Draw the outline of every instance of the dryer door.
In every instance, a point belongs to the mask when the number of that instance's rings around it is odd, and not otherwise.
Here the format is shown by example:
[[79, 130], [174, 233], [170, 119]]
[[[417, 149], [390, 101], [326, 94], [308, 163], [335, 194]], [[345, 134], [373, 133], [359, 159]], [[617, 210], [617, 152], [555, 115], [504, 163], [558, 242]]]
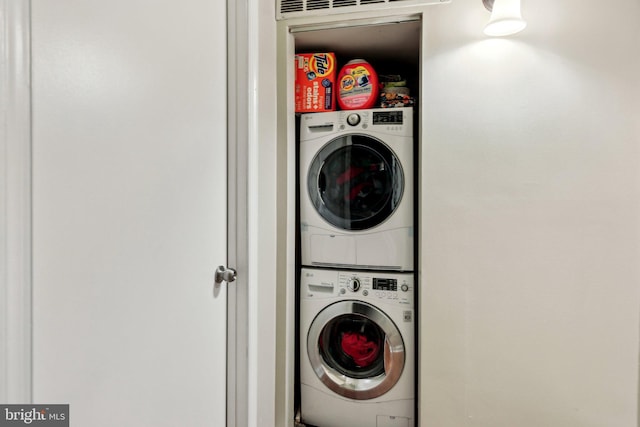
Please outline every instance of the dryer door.
[[348, 134], [332, 140], [321, 149], [312, 161], [308, 174], [308, 193], [317, 212], [329, 223], [344, 230], [364, 230], [377, 226], [389, 218], [400, 203], [404, 186], [404, 178], [401, 164], [390, 148], [381, 141], [370, 136], [359, 134]]
[[321, 381], [330, 389], [341, 396], [358, 400], [368, 400], [382, 395], [392, 388], [398, 381], [405, 365], [405, 347], [401, 334], [391, 319], [383, 312], [374, 306], [365, 302], [348, 300], [335, 303], [327, 307], [318, 314], [312, 323], [308, 332], [307, 347], [309, 360], [314, 371]]

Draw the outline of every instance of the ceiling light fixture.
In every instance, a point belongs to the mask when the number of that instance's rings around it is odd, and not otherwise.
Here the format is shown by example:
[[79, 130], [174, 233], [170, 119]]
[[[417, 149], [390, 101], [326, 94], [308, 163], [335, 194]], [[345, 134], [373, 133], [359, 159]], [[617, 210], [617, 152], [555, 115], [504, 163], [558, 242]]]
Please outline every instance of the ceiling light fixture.
[[526, 22], [522, 19], [520, 7], [520, 0], [482, 0], [486, 9], [492, 12], [490, 20], [484, 30], [484, 34], [491, 36], [505, 36], [514, 34], [523, 30], [527, 26]]

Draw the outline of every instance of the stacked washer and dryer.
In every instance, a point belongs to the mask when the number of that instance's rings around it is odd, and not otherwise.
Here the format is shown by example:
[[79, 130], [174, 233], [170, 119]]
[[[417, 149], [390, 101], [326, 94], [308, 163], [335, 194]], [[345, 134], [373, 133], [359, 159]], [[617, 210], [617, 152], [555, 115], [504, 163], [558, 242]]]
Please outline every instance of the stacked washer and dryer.
[[302, 114], [300, 120], [300, 286], [299, 326], [300, 334], [300, 416], [303, 424], [324, 427], [413, 427], [415, 423], [415, 354], [414, 207], [413, 108], [408, 108], [374, 109]]

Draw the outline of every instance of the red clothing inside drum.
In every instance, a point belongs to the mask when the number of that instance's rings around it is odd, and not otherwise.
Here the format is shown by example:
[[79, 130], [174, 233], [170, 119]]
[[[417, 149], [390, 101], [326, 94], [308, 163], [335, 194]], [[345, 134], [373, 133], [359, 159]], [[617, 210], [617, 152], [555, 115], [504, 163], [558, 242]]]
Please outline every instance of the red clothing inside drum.
[[378, 343], [371, 341], [363, 334], [351, 332], [347, 332], [342, 335], [342, 339], [341, 346], [344, 353], [351, 357], [359, 367], [366, 367], [373, 363], [378, 356], [380, 349]]

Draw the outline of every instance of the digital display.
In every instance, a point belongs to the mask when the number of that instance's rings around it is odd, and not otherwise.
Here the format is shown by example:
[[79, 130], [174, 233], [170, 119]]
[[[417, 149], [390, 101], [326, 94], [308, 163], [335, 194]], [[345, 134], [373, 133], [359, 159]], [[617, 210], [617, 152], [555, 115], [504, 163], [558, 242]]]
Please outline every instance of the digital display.
[[380, 124], [390, 124], [399, 125], [403, 123], [403, 111], [390, 111], [386, 112], [373, 112], [373, 125]]
[[373, 290], [393, 291], [397, 291], [397, 280], [395, 279], [388, 279], [374, 278], [373, 281]]

